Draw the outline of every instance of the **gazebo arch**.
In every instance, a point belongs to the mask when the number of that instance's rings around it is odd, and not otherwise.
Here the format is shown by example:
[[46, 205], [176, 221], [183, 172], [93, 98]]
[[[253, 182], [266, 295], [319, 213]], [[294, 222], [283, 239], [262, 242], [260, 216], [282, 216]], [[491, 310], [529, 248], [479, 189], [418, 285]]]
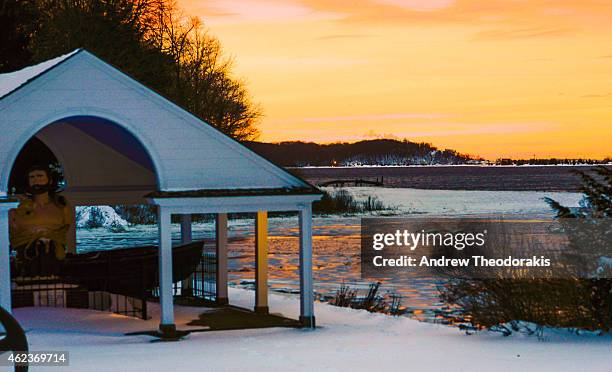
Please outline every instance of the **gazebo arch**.
[[[36, 136], [51, 144], [68, 165], [72, 179], [66, 192], [80, 204], [99, 204], [122, 200], [135, 202], [143, 200], [158, 207], [160, 295], [161, 314], [160, 331], [171, 334], [174, 330], [172, 287], [172, 243], [170, 233], [171, 215], [182, 215], [183, 239], [189, 240], [190, 223], [189, 216], [194, 213], [212, 213], [217, 215], [217, 243], [226, 241], [227, 212], [257, 212], [256, 245], [256, 310], [267, 312], [267, 211], [298, 211], [300, 224], [300, 272], [301, 302], [300, 319], [305, 326], [314, 327], [312, 275], [312, 202], [321, 198], [320, 192], [308, 183], [258, 155], [183, 109], [85, 50], [81, 49], [17, 72], [0, 75], [0, 225], [0, 306], [11, 309], [11, 287], [8, 250], [8, 210], [18, 205], [8, 194], [8, 184], [11, 170], [21, 148], [31, 137]], [[70, 164], [72, 158], [82, 150], [61, 148], [62, 143], [75, 144], [88, 140], [92, 147], [87, 150], [122, 157], [123, 161], [113, 177], [81, 177], [84, 167]], [[95, 135], [95, 126], [101, 124], [122, 127], [120, 137], [135, 139], [150, 158], [153, 176], [145, 177], [147, 168], [117, 150], [112, 142]], [[148, 182], [144, 185], [129, 184], [131, 169], [137, 169]], [[226, 247], [218, 246], [221, 262], [226, 254]], [[70, 136], [70, 141], [57, 137]]]
[[[65, 117], [48, 124], [32, 135], [47, 146], [63, 167], [64, 175], [67, 185], [64, 195], [75, 205], [128, 204], [144, 204], [148, 201], [142, 196], [159, 189], [159, 179], [156, 163], [141, 139], [124, 126], [100, 116], [86, 115]], [[9, 190], [8, 181], [16, 170], [9, 160], [8, 166], [12, 169], [4, 175], [11, 175], [3, 181], [4, 189]], [[23, 149], [25, 143], [15, 144], [13, 151], [19, 148], [18, 153], [9, 155], [16, 159]]]
[[109, 111], [98, 107], [83, 107], [61, 108], [46, 115], [42, 115], [33, 119], [33, 123], [25, 128], [17, 137], [8, 149], [6, 156], [6, 162], [3, 162], [0, 167], [0, 189], [6, 190], [8, 186], [8, 181], [12, 167], [17, 156], [22, 148], [29, 139], [34, 137], [46, 128], [55, 124], [61, 123], [67, 119], [78, 118], [97, 118], [111, 125], [115, 125], [123, 129], [139, 142], [141, 146], [145, 149], [152, 162], [154, 167], [158, 186], [160, 180], [161, 162], [152, 141], [143, 132], [139, 132], [137, 128], [131, 121], [129, 117], [126, 117], [116, 112]]

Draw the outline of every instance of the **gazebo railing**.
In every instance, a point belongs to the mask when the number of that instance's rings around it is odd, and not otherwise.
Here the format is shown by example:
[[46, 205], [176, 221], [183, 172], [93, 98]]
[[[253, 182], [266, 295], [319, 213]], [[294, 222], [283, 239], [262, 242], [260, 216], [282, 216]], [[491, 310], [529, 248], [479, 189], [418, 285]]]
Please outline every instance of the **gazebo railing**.
[[12, 280], [12, 301], [13, 307], [26, 307], [30, 306], [51, 307], [60, 307], [87, 308], [87, 290], [76, 284], [67, 283], [56, 278], [51, 276], [47, 277], [17, 277]]
[[193, 297], [213, 302], [216, 302], [216, 269], [217, 261], [214, 251], [204, 251], [200, 263], [190, 279], [192, 283], [191, 294]]
[[[100, 270], [94, 274], [89, 273], [87, 279], [67, 275], [60, 277], [16, 277], [12, 279], [13, 285], [12, 295], [14, 307], [24, 307], [29, 306], [83, 308], [112, 312], [118, 314], [147, 319], [147, 300], [157, 301], [159, 297], [159, 287], [147, 291], [147, 284], [157, 277], [156, 260], [137, 266], [126, 265], [123, 271]], [[177, 278], [186, 278], [173, 284], [173, 293], [178, 303], [186, 303], [192, 305], [213, 305], [217, 299], [216, 286], [216, 268], [217, 264], [215, 250], [205, 246], [202, 251], [198, 264], [189, 268], [179, 265], [175, 269]], [[114, 260], [110, 257], [104, 262], [104, 266], [113, 267]], [[180, 272], [183, 268], [190, 272]]]
[[[202, 304], [213, 304], [216, 300], [217, 295], [216, 290], [216, 266], [217, 264], [215, 251], [204, 248], [201, 259], [194, 272], [186, 279], [173, 284], [173, 293], [175, 298], [181, 302], [185, 302], [193, 305]], [[152, 297], [156, 300], [159, 296], [159, 287], [152, 291]]]
[[[18, 277], [13, 279], [12, 299], [13, 307], [47, 307], [70, 308], [78, 308], [112, 312], [117, 314], [147, 319], [147, 312], [145, 296], [139, 298], [132, 296], [114, 293], [102, 290], [91, 291], [87, 288], [64, 278], [46, 277]], [[102, 282], [106, 278], [100, 278]]]

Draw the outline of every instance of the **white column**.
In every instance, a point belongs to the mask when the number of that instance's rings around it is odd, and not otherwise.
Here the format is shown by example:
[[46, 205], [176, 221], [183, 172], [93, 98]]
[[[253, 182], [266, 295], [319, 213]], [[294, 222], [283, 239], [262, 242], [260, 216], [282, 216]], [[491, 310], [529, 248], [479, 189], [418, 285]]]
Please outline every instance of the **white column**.
[[180, 218], [181, 243], [182, 244], [187, 244], [192, 242], [192, 221], [191, 214], [182, 214], [181, 213]]
[[[192, 243], [192, 221], [191, 214], [180, 214], [180, 223], [181, 243], [182, 245]], [[193, 294], [193, 275], [191, 275], [181, 282], [181, 295], [190, 296]]]
[[312, 272], [312, 209], [311, 204], [306, 204], [299, 212], [300, 245], [299, 250], [299, 257], [300, 265], [299, 269], [300, 277], [300, 321], [304, 327], [311, 328], [315, 328], [314, 305], [314, 298]]
[[158, 206], [158, 223], [159, 245], [159, 273], [160, 295], [161, 318], [160, 323], [160, 331], [163, 333], [171, 333], [175, 330], [173, 309], [172, 252], [171, 227], [171, 214], [167, 208], [162, 206]]
[[0, 200], [0, 304], [6, 311], [11, 312], [12, 308], [11, 297], [10, 259], [9, 240], [9, 223], [8, 212], [9, 210], [18, 206], [17, 202], [11, 202]]
[[257, 214], [255, 226], [255, 243], [256, 247], [255, 268], [256, 299], [254, 312], [266, 314], [269, 312], [268, 305], [268, 261], [267, 218], [267, 211], [258, 211]]
[[216, 269], [216, 303], [220, 305], [226, 305], [229, 303], [228, 294], [228, 250], [227, 246], [228, 240], [227, 236], [228, 222], [228, 218], [226, 213], [216, 214], [216, 260], [217, 264]]

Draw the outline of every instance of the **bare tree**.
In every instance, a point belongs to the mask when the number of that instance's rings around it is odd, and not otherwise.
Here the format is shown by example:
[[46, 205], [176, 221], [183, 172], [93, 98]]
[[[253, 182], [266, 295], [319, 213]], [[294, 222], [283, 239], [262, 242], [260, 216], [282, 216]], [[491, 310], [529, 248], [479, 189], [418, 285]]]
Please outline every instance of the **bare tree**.
[[239, 140], [251, 140], [257, 138], [258, 132], [254, 126], [262, 114], [261, 108], [253, 103], [245, 87], [245, 81], [232, 77], [233, 60], [229, 58], [224, 57], [220, 41], [207, 32], [198, 18], [185, 16], [178, 8], [175, 1], [157, 0], [157, 24], [150, 31], [147, 37], [157, 48], [172, 58], [174, 63], [172, 95], [178, 102], [202, 119], [227, 134]]
[[239, 140], [254, 140], [257, 135], [256, 124], [261, 115], [261, 108], [253, 103], [246, 89], [246, 82], [232, 76], [232, 60], [223, 56], [220, 42], [208, 33], [198, 19], [186, 16], [179, 8], [175, 0], [35, 0], [19, 2], [12, 0], [1, 0], [0, 14], [6, 22], [5, 28], [19, 30], [27, 28], [27, 36], [22, 40], [11, 34], [7, 35], [0, 51], [0, 68], [9, 70], [12, 66], [21, 67], [11, 55], [23, 55], [23, 47], [27, 45], [26, 55], [31, 54], [31, 60], [21, 62], [25, 65], [42, 61], [78, 48], [85, 48], [182, 106], [200, 118], [227, 134]]

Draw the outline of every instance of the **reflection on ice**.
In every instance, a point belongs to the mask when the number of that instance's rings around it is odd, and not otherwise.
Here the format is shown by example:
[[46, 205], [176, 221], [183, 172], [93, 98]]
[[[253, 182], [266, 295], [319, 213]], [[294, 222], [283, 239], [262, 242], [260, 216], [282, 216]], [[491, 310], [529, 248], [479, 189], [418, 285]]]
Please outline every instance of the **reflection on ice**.
[[[507, 216], [532, 217], [551, 217], [552, 213], [542, 199], [547, 195], [566, 205], [573, 206], [578, 204], [580, 193], [566, 193], [497, 191], [457, 191], [369, 188], [348, 188], [358, 199], [376, 195], [386, 205], [396, 207], [395, 213], [405, 216], [475, 215], [503, 214]], [[313, 219], [313, 273], [316, 291], [322, 295], [332, 295], [343, 282], [355, 289], [367, 290], [370, 280], [360, 278], [360, 216], [320, 216]], [[269, 279], [271, 290], [290, 294], [299, 292], [298, 255], [298, 217], [270, 218], [269, 225]], [[233, 285], [251, 287], [254, 274], [254, 223], [251, 219], [230, 220], [229, 229], [229, 259], [230, 280]], [[114, 233], [104, 229], [79, 229], [77, 235], [79, 252], [156, 244], [157, 236], [157, 226], [128, 226], [127, 231]], [[382, 280], [381, 293], [392, 292], [402, 295], [402, 305], [408, 307], [416, 315], [424, 310], [439, 309], [443, 305], [438, 301], [437, 282], [428, 278], [413, 277], [409, 278]], [[205, 240], [212, 246], [214, 242], [214, 223], [193, 224], [193, 238]], [[180, 239], [179, 225], [173, 225], [172, 237], [176, 242]]]

